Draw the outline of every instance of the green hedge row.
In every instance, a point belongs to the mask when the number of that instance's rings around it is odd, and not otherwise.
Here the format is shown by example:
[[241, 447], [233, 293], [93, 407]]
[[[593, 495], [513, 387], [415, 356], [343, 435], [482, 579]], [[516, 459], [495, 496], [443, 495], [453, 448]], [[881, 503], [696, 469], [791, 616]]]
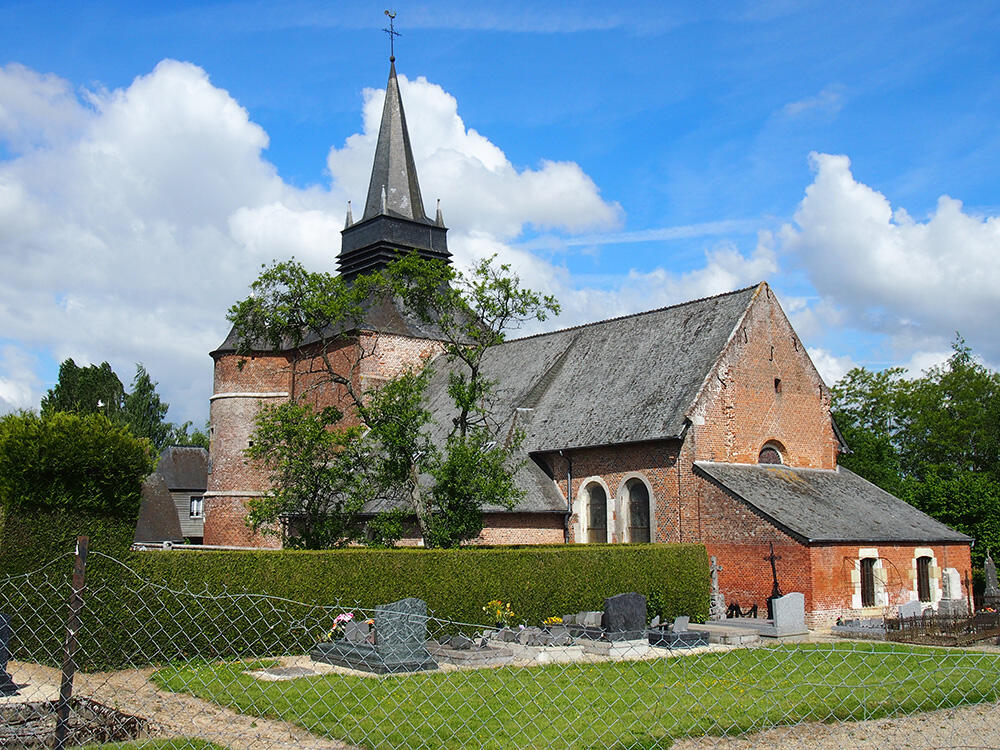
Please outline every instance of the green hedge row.
[[[363, 611], [411, 595], [425, 600], [437, 621], [431, 623], [432, 635], [459, 629], [453, 622], [492, 625], [482, 607], [493, 598], [509, 602], [519, 623], [538, 624], [548, 616], [602, 608], [605, 597], [628, 591], [644, 593], [662, 617], [688, 614], [696, 621], [708, 617], [709, 577], [705, 548], [697, 545], [634, 545], [467, 548], [455, 550], [394, 549], [390, 550], [356, 549], [315, 552], [120, 552], [120, 540], [105, 532], [104, 543], [94, 541], [89, 562], [79, 662], [84, 669], [110, 669], [197, 657], [220, 658], [306, 651], [329, 627], [335, 614], [343, 610]], [[0, 581], [0, 606], [13, 603], [14, 657], [58, 664], [71, 560], [67, 555], [57, 564], [29, 577]]]

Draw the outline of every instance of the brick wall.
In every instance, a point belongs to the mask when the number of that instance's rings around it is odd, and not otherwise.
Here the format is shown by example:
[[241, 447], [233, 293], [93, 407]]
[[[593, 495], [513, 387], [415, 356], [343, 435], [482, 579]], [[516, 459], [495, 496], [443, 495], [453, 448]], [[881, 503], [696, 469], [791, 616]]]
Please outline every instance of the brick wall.
[[608, 541], [612, 543], [627, 541], [628, 532], [629, 484], [639, 480], [646, 485], [652, 506], [651, 521], [651, 539], [656, 542], [679, 542], [677, 530], [678, 486], [676, 467], [679, 441], [656, 441], [654, 442], [569, 451], [561, 457], [558, 453], [545, 454], [542, 458], [552, 470], [556, 484], [562, 494], [566, 495], [568, 465], [572, 462], [572, 513], [570, 521], [570, 541], [576, 543], [586, 542], [586, 511], [590, 485], [597, 484], [604, 488], [607, 498], [607, 517]]
[[204, 504], [205, 518], [204, 542], [208, 544], [274, 547], [277, 538], [253, 535], [245, 524], [246, 500], [268, 489], [266, 473], [246, 462], [243, 452], [249, 445], [254, 418], [263, 403], [282, 403], [290, 398], [302, 399], [318, 407], [335, 406], [346, 414], [340, 425], [356, 424], [352, 401], [344, 385], [325, 383], [327, 360], [337, 373], [348, 379], [357, 393], [375, 386], [441, 351], [441, 342], [370, 332], [359, 337], [347, 337], [326, 345], [322, 352], [319, 343], [306, 351], [307, 355], [294, 359], [290, 353], [256, 353], [251, 356], [223, 353], [215, 356], [214, 389], [210, 411], [211, 428], [210, 471]]
[[[892, 608], [916, 599], [916, 558], [925, 555], [932, 557], [931, 581], [932, 595], [936, 601], [941, 595], [941, 572], [946, 568], [955, 568], [962, 578], [962, 595], [967, 597], [966, 576], [971, 576], [970, 546], [966, 544], [883, 544], [866, 542], [847, 545], [813, 545], [810, 550], [812, 559], [814, 603], [812, 622], [816, 624], [831, 624], [838, 617], [874, 617], [882, 615], [886, 607]], [[860, 608], [860, 584], [859, 561], [860, 557], [877, 557], [880, 562], [876, 594], [880, 600], [874, 607]]]
[[696, 459], [738, 463], [756, 463], [761, 448], [770, 441], [778, 446], [785, 464], [793, 466], [831, 469], [836, 467], [837, 443], [829, 416], [830, 398], [829, 393], [768, 286], [763, 283], [750, 305], [741, 326], [727, 346], [691, 414], [692, 426], [689, 434], [693, 441]]

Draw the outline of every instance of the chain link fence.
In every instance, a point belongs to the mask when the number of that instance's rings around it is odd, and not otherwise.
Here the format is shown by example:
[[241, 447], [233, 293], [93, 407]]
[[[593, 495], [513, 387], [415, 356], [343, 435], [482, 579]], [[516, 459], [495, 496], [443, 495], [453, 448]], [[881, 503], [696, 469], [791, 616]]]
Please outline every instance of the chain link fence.
[[578, 623], [499, 627], [437, 619], [418, 599], [378, 605], [349, 602], [310, 604], [243, 591], [201, 592], [194, 583], [176, 589], [145, 579], [126, 563], [92, 551], [84, 582], [80, 555], [61, 557], [31, 574], [0, 577], [0, 748], [95, 746], [171, 748], [724, 748], [873, 747], [887, 748], [1000, 747], [1000, 650], [995, 637], [961, 648], [917, 646], [893, 642], [849, 641], [816, 634], [794, 642], [770, 638], [743, 638], [743, 645], [707, 644], [705, 631], [660, 631], [608, 632], [583, 616]]

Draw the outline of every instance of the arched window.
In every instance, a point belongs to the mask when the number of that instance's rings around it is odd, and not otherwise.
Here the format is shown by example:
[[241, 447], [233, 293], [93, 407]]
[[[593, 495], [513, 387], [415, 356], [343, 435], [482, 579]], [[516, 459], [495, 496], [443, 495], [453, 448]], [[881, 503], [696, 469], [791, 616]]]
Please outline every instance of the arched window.
[[587, 489], [588, 500], [587, 505], [587, 543], [607, 543], [608, 539], [607, 530], [607, 495], [601, 484], [593, 483]]
[[876, 558], [865, 558], [860, 561], [860, 567], [861, 601], [862, 607], [871, 607], [875, 606], [875, 573], [874, 569]]
[[766, 444], [761, 450], [759, 454], [758, 461], [759, 464], [782, 464], [782, 457], [777, 447], [771, 444]]
[[629, 540], [634, 543], [647, 543], [651, 542], [650, 523], [650, 506], [648, 489], [642, 481], [635, 479], [628, 484], [629, 518]]
[[917, 559], [917, 579], [918, 599], [922, 602], [931, 602], [930, 574], [931, 558], [927, 556], [922, 556]]

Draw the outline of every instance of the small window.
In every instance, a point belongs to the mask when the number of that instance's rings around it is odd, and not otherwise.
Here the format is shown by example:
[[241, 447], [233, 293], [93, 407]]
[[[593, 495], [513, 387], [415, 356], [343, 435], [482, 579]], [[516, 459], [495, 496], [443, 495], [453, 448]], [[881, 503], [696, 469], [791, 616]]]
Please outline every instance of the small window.
[[774, 378], [774, 388], [776, 393], [781, 393], [781, 384], [782, 382], [780, 378]]
[[760, 451], [758, 459], [758, 464], [782, 464], [782, 460], [780, 452], [773, 446], [767, 445]]
[[596, 483], [589, 486], [588, 491], [588, 504], [587, 519], [588, 523], [587, 538], [587, 543], [607, 543], [607, 496], [602, 486]]
[[917, 579], [918, 599], [922, 602], [931, 602], [930, 575], [931, 557], [923, 556], [917, 559]]
[[189, 517], [194, 519], [203, 517], [203, 498], [199, 496], [192, 496], [190, 499], [190, 504]]
[[860, 570], [861, 584], [861, 601], [862, 607], [871, 607], [875, 606], [875, 580], [874, 569], [876, 558], [865, 558], [861, 560]]
[[650, 506], [648, 489], [642, 481], [634, 480], [628, 485], [629, 503], [629, 540], [634, 543], [647, 543], [651, 542], [650, 525]]

